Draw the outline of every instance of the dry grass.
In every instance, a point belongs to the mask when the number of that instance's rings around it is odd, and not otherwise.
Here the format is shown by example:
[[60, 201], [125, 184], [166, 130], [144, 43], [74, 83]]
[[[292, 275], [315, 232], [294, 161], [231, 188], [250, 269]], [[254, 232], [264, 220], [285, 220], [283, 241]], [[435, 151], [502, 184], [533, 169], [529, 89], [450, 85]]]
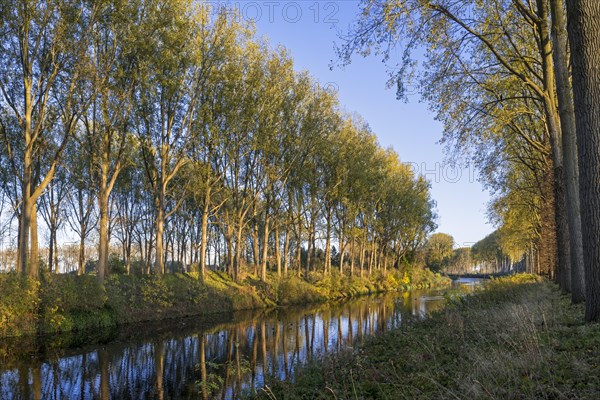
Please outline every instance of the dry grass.
[[583, 307], [571, 305], [567, 297], [560, 294], [553, 284], [522, 277], [494, 281], [487, 290], [459, 301], [426, 321], [406, 324], [403, 329], [381, 335], [370, 341], [359, 351], [328, 357], [300, 370], [295, 384], [277, 384], [271, 389], [277, 399], [446, 399], [597, 399], [600, 395], [600, 325], [583, 325]]

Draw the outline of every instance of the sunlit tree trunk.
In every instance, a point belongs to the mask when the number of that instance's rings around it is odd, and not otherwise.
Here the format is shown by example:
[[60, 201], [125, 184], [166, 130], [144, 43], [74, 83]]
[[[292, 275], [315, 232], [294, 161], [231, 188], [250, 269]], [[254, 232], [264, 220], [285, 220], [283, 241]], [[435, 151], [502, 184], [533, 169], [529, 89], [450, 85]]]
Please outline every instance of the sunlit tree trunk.
[[354, 276], [355, 256], [355, 252], [354, 254], [355, 248], [355, 238], [353, 235], [350, 247], [350, 275], [351, 277]]
[[373, 238], [371, 244], [371, 249], [369, 257], [368, 275], [372, 277], [373, 269], [377, 267], [376, 266], [376, 262], [375, 255], [376, 249], [375, 238]]
[[[231, 232], [225, 236], [225, 238], [227, 249], [227, 257], [226, 261], [227, 263], [227, 272], [229, 276], [233, 277], [234, 275], [234, 269], [235, 257], [233, 245], [233, 232]], [[228, 231], [231, 228], [227, 227]]]
[[339, 256], [340, 260], [339, 270], [340, 274], [343, 274], [343, 267], [345, 259], [345, 255], [346, 245], [344, 238], [344, 230], [340, 229], [339, 245], [340, 257]]
[[296, 255], [297, 261], [296, 259], [297, 265], [297, 275], [300, 279], [301, 275], [302, 269], [302, 251], [301, 232], [301, 228], [299, 224], [298, 229], [297, 244]]
[[104, 176], [101, 176], [100, 191], [98, 198], [99, 206], [99, 253], [97, 277], [99, 283], [103, 284], [105, 278], [108, 274], [108, 200], [108, 196], [104, 188], [106, 184]]
[[313, 242], [314, 244], [313, 237], [313, 231], [310, 227], [309, 230], [308, 234], [307, 253], [306, 272], [305, 276], [306, 275], [307, 277], [311, 269], [312, 256], [313, 250]]
[[325, 231], [326, 236], [325, 251], [324, 274], [329, 274], [331, 270], [331, 212], [328, 207], [326, 215], [326, 233]]
[[275, 241], [275, 254], [277, 273], [278, 277], [281, 277], [282, 273], [281, 269], [282, 265], [281, 253], [280, 246], [280, 231], [278, 223], [275, 227], [274, 231]]
[[29, 276], [36, 279], [38, 278], [40, 266], [39, 249], [38, 222], [37, 224], [37, 206], [35, 201], [31, 203], [30, 220], [30, 230], [31, 246], [30, 267], [30, 271]]
[[164, 194], [164, 186], [159, 183], [161, 188], [156, 199], [156, 218], [155, 222], [156, 226], [156, 237], [155, 250], [156, 254], [155, 265], [155, 274], [164, 274], [165, 270], [164, 237], [165, 209]]
[[206, 262], [207, 252], [208, 230], [208, 202], [205, 202], [204, 208], [202, 213], [201, 224], [200, 262], [200, 275], [201, 279], [204, 279], [206, 275]]
[[[237, 233], [237, 237], [235, 249], [235, 262], [233, 270], [233, 277], [236, 282], [239, 280], [239, 276], [241, 271], [242, 261], [243, 237], [243, 227], [241, 219], [238, 224]], [[266, 264], [265, 266], [265, 274], [266, 272]]]
[[365, 245], [365, 239], [361, 240], [360, 249], [360, 258], [359, 262], [360, 270], [360, 277], [363, 278], [364, 276], [365, 250], [366, 252]]
[[267, 205], [265, 208], [265, 214], [263, 236], [262, 254], [261, 265], [261, 281], [266, 282], [267, 264], [269, 244], [269, 237], [270, 233], [269, 229], [270, 221], [269, 209]]
[[285, 231], [283, 254], [283, 260], [284, 276], [288, 276], [288, 272], [290, 263], [290, 235], [289, 228], [286, 228]]

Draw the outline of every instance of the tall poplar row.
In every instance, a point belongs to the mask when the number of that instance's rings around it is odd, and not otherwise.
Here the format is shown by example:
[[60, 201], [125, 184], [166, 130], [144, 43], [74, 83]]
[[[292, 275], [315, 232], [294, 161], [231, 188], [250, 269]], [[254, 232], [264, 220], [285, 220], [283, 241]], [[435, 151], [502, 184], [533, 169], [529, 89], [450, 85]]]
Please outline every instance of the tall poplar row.
[[[342, 62], [349, 62], [354, 53], [364, 54], [373, 50], [388, 61], [392, 55], [391, 49], [400, 49], [403, 55], [392, 81], [398, 85], [399, 95], [403, 96], [408, 85], [420, 84], [424, 98], [430, 103], [445, 126], [444, 140], [451, 154], [475, 163], [494, 196], [490, 209], [492, 218], [498, 224], [511, 253], [525, 255], [534, 247], [541, 256], [540, 271], [554, 279], [565, 292], [570, 292], [573, 303], [586, 301], [586, 320], [597, 320], [599, 305], [597, 263], [594, 259], [599, 243], [594, 232], [598, 231], [592, 222], [598, 205], [594, 203], [594, 172], [599, 168], [592, 149], [598, 147], [593, 135], [593, 111], [598, 104], [592, 71], [597, 67], [598, 6], [594, 1], [539, 0], [534, 2], [519, 0], [492, 0], [484, 2], [473, 0], [419, 0], [399, 2], [384, 0], [362, 0], [360, 13], [338, 50]], [[425, 59], [412, 56], [424, 47]], [[544, 178], [549, 172], [553, 176], [550, 181]]]
[[342, 274], [364, 273], [405, 265], [435, 226], [435, 214], [428, 183], [400, 161], [394, 151], [381, 149], [367, 123], [342, 111], [335, 93], [325, 89], [305, 71], [296, 71], [290, 53], [256, 37], [252, 27], [229, 13], [180, 0], [161, 1], [147, 0], [70, 3], [61, 1], [2, 1], [1, 6], [0, 43], [0, 118], [2, 215], [15, 214], [16, 229], [2, 232], [18, 245], [17, 257], [6, 265], [35, 277], [42, 266], [53, 272], [95, 273], [101, 284], [110, 273], [156, 273], [197, 271], [202, 279], [208, 269], [223, 268], [237, 281], [252, 272], [265, 282], [271, 274], [332, 272], [334, 264]]

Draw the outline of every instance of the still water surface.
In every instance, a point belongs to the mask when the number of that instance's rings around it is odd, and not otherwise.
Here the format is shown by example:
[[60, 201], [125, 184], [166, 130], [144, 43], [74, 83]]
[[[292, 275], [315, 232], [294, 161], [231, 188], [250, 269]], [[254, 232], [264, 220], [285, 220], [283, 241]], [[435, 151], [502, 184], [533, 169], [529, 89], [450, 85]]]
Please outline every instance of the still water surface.
[[328, 304], [212, 317], [213, 321], [193, 319], [132, 326], [115, 331], [96, 332], [94, 337], [83, 339], [96, 344], [77, 345], [71, 337], [56, 337], [45, 339], [32, 339], [27, 342], [1, 343], [0, 348], [0, 399], [227, 399], [242, 398], [260, 388], [271, 379], [290, 379], [297, 366], [324, 353], [333, 353], [360, 345], [369, 336], [398, 327], [408, 318], [421, 317], [444, 306], [446, 291], [471, 292], [479, 280], [465, 279], [455, 282], [452, 289], [417, 291], [366, 297], [335, 305]]

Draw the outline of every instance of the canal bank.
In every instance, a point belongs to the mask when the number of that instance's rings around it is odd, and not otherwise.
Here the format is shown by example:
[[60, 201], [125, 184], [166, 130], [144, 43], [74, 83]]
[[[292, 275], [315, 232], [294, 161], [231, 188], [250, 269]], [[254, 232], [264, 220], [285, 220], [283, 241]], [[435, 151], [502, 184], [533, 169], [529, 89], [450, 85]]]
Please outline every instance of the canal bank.
[[370, 294], [423, 288], [442, 287], [449, 284], [450, 280], [426, 269], [413, 268], [402, 272], [395, 270], [384, 274], [378, 271], [367, 277], [339, 275], [336, 271], [327, 275], [312, 273], [302, 279], [295, 276], [281, 278], [271, 273], [266, 283], [251, 275], [245, 276], [238, 284], [223, 272], [209, 272], [203, 281], [194, 273], [155, 275], [112, 275], [102, 287], [98, 285], [94, 275], [58, 275], [43, 273], [41, 279], [35, 281], [16, 273], [0, 274], [0, 337], [7, 337], [95, 330], [99, 328], [150, 321], [198, 316], [206, 316], [221, 313], [341, 300]]
[[291, 379], [298, 367], [325, 354], [337, 354], [362, 345], [373, 335], [397, 329], [413, 318], [421, 319], [429, 312], [441, 309], [449, 297], [462, 290], [471, 291], [470, 286], [444, 289], [424, 289], [367, 296], [335, 302], [216, 314], [203, 318], [173, 319], [95, 330], [96, 343], [69, 343], [71, 335], [57, 335], [47, 338], [29, 336], [29, 342], [14, 342], [0, 351], [0, 398], [117, 398], [122, 399], [195, 398], [239, 398], [258, 393], [265, 383], [280, 379]]
[[260, 398], [281, 400], [288, 399], [353, 399], [357, 398], [408, 399], [461, 399], [465, 398], [528, 399], [538, 398], [595, 399], [600, 391], [600, 324], [583, 325], [583, 309], [581, 305], [572, 305], [568, 297], [560, 293], [556, 286], [531, 275], [518, 275], [490, 281], [486, 286], [487, 290], [479, 291], [473, 296], [459, 297], [448, 307], [426, 320], [402, 325], [399, 329], [387, 332], [370, 339], [359, 349], [321, 358], [300, 368], [291, 380], [284, 382], [272, 382], [267, 392], [258, 393]]

